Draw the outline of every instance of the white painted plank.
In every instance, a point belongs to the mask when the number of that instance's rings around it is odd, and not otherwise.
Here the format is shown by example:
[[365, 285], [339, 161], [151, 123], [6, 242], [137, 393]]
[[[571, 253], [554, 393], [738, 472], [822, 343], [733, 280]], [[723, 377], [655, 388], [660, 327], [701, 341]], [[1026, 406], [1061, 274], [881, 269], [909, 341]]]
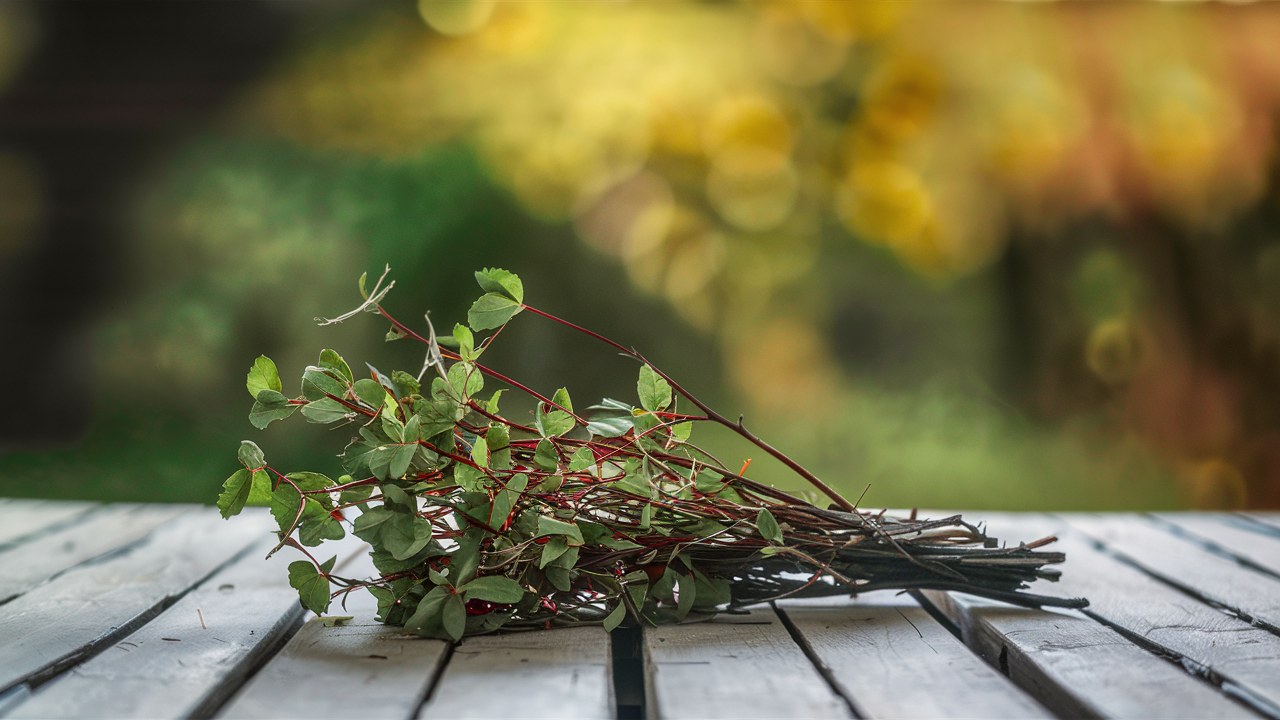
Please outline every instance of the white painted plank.
[[1068, 514], [1063, 516], [1072, 528], [1080, 531], [1165, 581], [1204, 598], [1241, 612], [1280, 633], [1280, 579], [1254, 570], [1205, 549], [1202, 545], [1164, 530], [1145, 517], [1126, 514], [1106, 515]]
[[850, 718], [848, 704], [834, 692], [793, 639], [770, 606], [758, 606], [746, 616], [723, 615], [706, 622], [648, 627], [644, 629], [644, 646], [648, 668], [649, 715], [660, 718]]
[[96, 503], [82, 502], [23, 500], [10, 499], [0, 506], [0, 546], [18, 542], [27, 537], [53, 526], [60, 526], [89, 511], [95, 507]]
[[979, 658], [909, 597], [887, 591], [867, 593], [853, 600], [832, 599], [779, 602], [779, 612], [792, 623], [861, 718], [1045, 718], [1053, 716], [1009, 680]]
[[1174, 664], [1135, 645], [1115, 631], [1076, 611], [1052, 611], [1024, 608], [961, 593], [928, 591], [924, 594], [961, 628], [967, 645], [1060, 717], [1142, 718], [1254, 718], [1258, 716]]
[[1280, 528], [1272, 528], [1264, 524], [1249, 520], [1232, 513], [1156, 513], [1152, 515], [1156, 520], [1220, 552], [1246, 561], [1273, 573], [1280, 574]]
[[1280, 637], [1208, 605], [1097, 548], [1093, 541], [1068, 527], [1063, 518], [993, 513], [983, 513], [993, 527], [1014, 537], [1058, 535], [1061, 540], [1052, 547], [1067, 554], [1062, 579], [1057, 583], [1037, 581], [1031, 591], [1061, 597], [1087, 597], [1092, 604], [1084, 611], [1179, 659], [1188, 669], [1222, 681], [1225, 689], [1265, 714], [1280, 718]]
[[71, 567], [120, 548], [143, 538], [158, 526], [196, 508], [192, 505], [150, 505], [120, 504], [100, 506], [61, 529], [44, 533], [29, 541], [20, 543], [0, 553], [0, 604], [8, 601]]
[[211, 508], [155, 531], [149, 538], [126, 552], [97, 563], [85, 563], [0, 607], [0, 692], [24, 681], [42, 682], [55, 672], [101, 649], [101, 645], [122, 636], [130, 627], [147, 620], [224, 563], [262, 537], [271, 524], [267, 512], [250, 512], [225, 521]]
[[[15, 718], [166, 718], [205, 717], [218, 708], [240, 685], [247, 673], [301, 623], [303, 611], [295, 590], [288, 585], [288, 564], [303, 556], [287, 548], [266, 561], [262, 558], [275, 543], [275, 537], [267, 537], [229, 566], [223, 568], [153, 620], [93, 658], [37, 690], [33, 696], [8, 715]], [[324, 546], [324, 555], [337, 554], [340, 563], [345, 563], [368, 546], [354, 537]]]
[[377, 602], [365, 590], [352, 593], [345, 609], [332, 607], [333, 614], [350, 614], [354, 618], [343, 626], [325, 627], [317, 617], [312, 619], [279, 651], [221, 711], [217, 717], [234, 719], [294, 717], [316, 720], [359, 717], [365, 720], [400, 720], [414, 716], [429, 690], [430, 682], [447, 655], [449, 642], [408, 635], [376, 621]]
[[606, 718], [614, 715], [609, 635], [601, 627], [580, 627], [472, 637], [464, 639], [455, 649], [441, 678], [419, 718]]

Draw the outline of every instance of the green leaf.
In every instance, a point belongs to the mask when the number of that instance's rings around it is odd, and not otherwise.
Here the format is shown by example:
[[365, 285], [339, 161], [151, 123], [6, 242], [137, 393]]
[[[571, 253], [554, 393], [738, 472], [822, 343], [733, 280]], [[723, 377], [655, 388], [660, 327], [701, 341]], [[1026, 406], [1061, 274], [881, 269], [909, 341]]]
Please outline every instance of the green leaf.
[[487, 484], [488, 478], [482, 471], [471, 466], [459, 463], [454, 466], [454, 482], [467, 491], [474, 492], [483, 490]]
[[302, 380], [302, 389], [304, 397], [309, 400], [317, 400], [327, 396], [340, 397], [345, 396], [346, 388], [344, 384], [317, 366], [310, 366], [304, 372]]
[[694, 603], [694, 608], [714, 608], [727, 603], [731, 601], [731, 592], [729, 580], [721, 578], [709, 578], [694, 567], [693, 572], [695, 578], [696, 596]]
[[523, 309], [523, 305], [504, 295], [490, 292], [484, 295], [473, 304], [468, 313], [468, 324], [474, 332], [498, 328], [503, 325]]
[[369, 407], [375, 410], [380, 408], [385, 398], [385, 391], [379, 383], [371, 378], [362, 378], [354, 383], [353, 390], [356, 396]]
[[588, 421], [587, 426], [588, 432], [595, 436], [607, 438], [619, 437], [625, 434], [633, 428], [633, 423], [630, 417], [622, 416], [611, 416]]
[[459, 588], [468, 600], [474, 598], [496, 603], [511, 604], [519, 602], [524, 597], [524, 591], [518, 582], [510, 578], [499, 576], [487, 576], [477, 578]]
[[538, 515], [537, 537], [552, 535], [565, 536], [575, 545], [583, 545], [584, 539], [581, 530], [577, 525], [559, 520], [548, 515]]
[[557, 469], [559, 461], [554, 443], [551, 440], [543, 438], [537, 446], [533, 460], [536, 465], [545, 470], [551, 472]]
[[653, 507], [651, 503], [646, 503], [643, 507], [639, 524], [641, 528], [646, 529], [650, 528], [652, 520]]
[[381, 545], [380, 536], [384, 527], [396, 516], [403, 513], [394, 513], [385, 507], [377, 506], [364, 511], [355, 521], [353, 531], [356, 536], [371, 544]]
[[[330, 588], [328, 579], [322, 575], [310, 561], [300, 560], [292, 563], [288, 566], [289, 582], [291, 587], [298, 591], [300, 600], [303, 606], [319, 615], [323, 614], [327, 609], [330, 603]], [[331, 570], [336, 560], [336, 556], [320, 565], [326, 574]]]
[[248, 469], [252, 471], [260, 469], [265, 466], [265, 461], [263, 452], [256, 444], [251, 441], [242, 441], [238, 453], [238, 457], [241, 463]]
[[451, 639], [456, 642], [461, 639], [465, 630], [466, 617], [465, 604], [462, 598], [455, 594], [451, 594], [445, 600], [442, 611], [442, 626]]
[[683, 620], [694, 606], [696, 599], [696, 580], [690, 575], [677, 574], [677, 603], [676, 614], [677, 618]]
[[247, 469], [238, 470], [224, 482], [224, 491], [219, 495], [217, 506], [224, 519], [239, 514], [245, 506], [252, 489], [252, 473]]
[[625, 604], [619, 601], [616, 607], [606, 618], [603, 622], [603, 627], [606, 632], [611, 632], [619, 626], [626, 616], [626, 608]]
[[360, 276], [358, 283], [358, 288], [360, 293], [365, 300], [368, 300], [369, 295], [366, 289], [367, 271]]
[[681, 441], [687, 441], [691, 434], [693, 423], [689, 421], [673, 424], [670, 428], [670, 432], [673, 437]]
[[478, 437], [473, 445], [471, 456], [472, 460], [480, 467], [489, 467], [489, 451], [486, 438], [482, 437]]
[[544, 568], [556, 560], [570, 549], [565, 537], [555, 536], [548, 540], [542, 547], [539, 563], [539, 568]]
[[487, 430], [485, 438], [489, 456], [489, 466], [498, 470], [508, 470], [511, 466], [510, 433], [506, 426], [499, 423], [493, 423]]
[[269, 389], [265, 389], [260, 391], [249, 415], [250, 422], [258, 429], [263, 429], [273, 421], [286, 418], [293, 414], [300, 407], [291, 403], [284, 395], [277, 391]]
[[419, 394], [421, 390], [421, 386], [417, 379], [412, 375], [406, 372], [399, 370], [393, 370], [391, 377], [392, 383], [395, 385], [400, 397], [406, 397], [412, 395]]
[[313, 401], [302, 407], [302, 414], [309, 422], [321, 424], [325, 424], [344, 419], [353, 411], [330, 397], [323, 398]]
[[449, 383], [458, 399], [464, 400], [478, 393], [483, 387], [484, 382], [483, 375], [474, 364], [467, 362], [458, 362], [451, 366], [447, 374]]
[[270, 474], [265, 470], [258, 470], [253, 473], [251, 484], [252, 488], [246, 501], [244, 506], [267, 507], [270, 505], [273, 489]]
[[499, 400], [505, 389], [500, 389], [495, 391], [492, 397], [486, 404], [486, 410], [491, 414], [497, 414], [499, 410]]
[[544, 437], [553, 437], [562, 435], [572, 430], [576, 423], [572, 415], [562, 410], [553, 410], [548, 413], [543, 413], [540, 407], [534, 422]]
[[392, 451], [388, 474], [388, 478], [398, 479], [404, 477], [412, 461], [418, 447], [416, 444], [406, 444], [402, 445], [397, 445]]
[[336, 352], [330, 349], [326, 349], [321, 352], [318, 362], [318, 366], [324, 368], [333, 370], [344, 378], [348, 384], [354, 382], [353, 374], [345, 360]]
[[[343, 504], [347, 504], [359, 502], [368, 499], [371, 495], [374, 488], [370, 485], [352, 487], [342, 491], [339, 496], [339, 502]], [[350, 481], [350, 476], [344, 476], [349, 483]]]
[[720, 492], [726, 486], [720, 476], [708, 471], [699, 473], [695, 482], [695, 487], [698, 492], [709, 495], [714, 495]]
[[783, 544], [783, 534], [776, 520], [767, 508], [762, 508], [757, 517], [757, 526], [762, 537], [771, 542], [778, 544]]
[[443, 624], [443, 609], [448, 598], [454, 597], [445, 586], [436, 586], [423, 597], [419, 602], [415, 611], [405, 622], [404, 627], [406, 631], [430, 637], [444, 637]]
[[508, 271], [498, 268], [488, 268], [475, 273], [476, 279], [482, 290], [488, 293], [495, 293], [509, 297], [517, 303], [523, 303], [524, 292], [522, 283], [518, 276]]
[[282, 384], [276, 366], [273, 361], [263, 355], [256, 359], [254, 364], [248, 372], [246, 386], [251, 396], [256, 398], [261, 391], [266, 389], [282, 392]]
[[326, 627], [344, 626], [349, 622], [354, 619], [354, 616], [326, 616], [320, 618], [320, 622]]
[[302, 491], [322, 490], [329, 487], [333, 487], [335, 483], [329, 478], [323, 474], [311, 472], [296, 472], [285, 475], [290, 480], [292, 480]]
[[574, 453], [570, 460], [569, 471], [580, 471], [592, 467], [595, 463], [595, 458], [593, 453], [589, 447], [583, 447]]
[[553, 395], [552, 402], [557, 405], [570, 412], [574, 410], [567, 389], [562, 387]]
[[[311, 547], [319, 545], [326, 540], [339, 540], [345, 537], [345, 530], [340, 522], [327, 513], [309, 515], [305, 512], [303, 521], [299, 527], [298, 533], [300, 542], [304, 545]], [[308, 499], [309, 507], [315, 501]]]
[[528, 485], [528, 477], [523, 472], [508, 480], [504, 489], [500, 491], [495, 495], [487, 525], [495, 530], [501, 530], [510, 516], [512, 510], [515, 506], [520, 494], [526, 490]]
[[640, 370], [637, 388], [641, 405], [647, 411], [654, 412], [662, 410], [670, 404], [672, 399], [672, 391], [669, 383], [654, 370], [650, 365], [646, 364]]
[[478, 355], [474, 349], [474, 336], [470, 329], [460, 324], [455, 324], [453, 331], [453, 337], [457, 340], [459, 349], [459, 354], [465, 361], [473, 361]]
[[417, 554], [433, 540], [433, 529], [430, 522], [422, 518], [404, 513], [395, 513], [393, 517], [384, 524], [380, 536], [385, 550], [391, 553], [392, 557], [397, 560], [404, 560]]
[[488, 533], [480, 528], [470, 527], [459, 541], [458, 546], [451, 556], [451, 576], [456, 585], [460, 585], [470, 581], [478, 570], [480, 559], [480, 546], [483, 539]]

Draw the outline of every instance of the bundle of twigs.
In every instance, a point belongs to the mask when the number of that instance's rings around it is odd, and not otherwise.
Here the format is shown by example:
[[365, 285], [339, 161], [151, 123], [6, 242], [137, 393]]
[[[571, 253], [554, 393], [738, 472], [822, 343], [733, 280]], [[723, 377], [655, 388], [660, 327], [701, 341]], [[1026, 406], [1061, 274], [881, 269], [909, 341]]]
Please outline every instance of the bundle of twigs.
[[[343, 359], [328, 349], [303, 373], [301, 398], [285, 398], [275, 365], [264, 356], [250, 370], [248, 388], [256, 400], [249, 419], [259, 428], [299, 410], [311, 422], [350, 424], [359, 433], [342, 457], [346, 474], [336, 481], [315, 472], [280, 473], [267, 464], [259, 447], [246, 440], [239, 453], [245, 468], [228, 479], [218, 505], [227, 516], [252, 503], [270, 506], [280, 526], [280, 542], [308, 554], [289, 568], [304, 605], [322, 614], [333, 598], [364, 586], [378, 597], [381, 620], [427, 635], [454, 638], [498, 629], [601, 623], [612, 628], [627, 616], [648, 622], [680, 621], [692, 610], [713, 611], [782, 598], [850, 594], [885, 588], [958, 590], [1023, 605], [1082, 607], [1086, 601], [1025, 593], [1028, 582], [1059, 575], [1044, 566], [1064, 561], [1064, 555], [1035, 549], [1054, 538], [1006, 548], [957, 516], [932, 521], [863, 512], [794, 461], [735, 422], [715, 412], [633, 350], [523, 303], [523, 286], [515, 275], [498, 269], [476, 273], [484, 294], [449, 338], [437, 337], [428, 318], [423, 336], [388, 315], [379, 303], [394, 284], [377, 284], [360, 307], [328, 324], [365, 312], [379, 313], [393, 323], [387, 339], [415, 338], [426, 345], [426, 361], [417, 376], [399, 371], [357, 379]], [[564, 388], [549, 398], [477, 362], [510, 318], [525, 310], [584, 332], [642, 364], [637, 385], [638, 406], [610, 399], [577, 414]], [[724, 425], [791, 468], [832, 501], [826, 508], [748, 478], [688, 441], [695, 423]], [[346, 525], [371, 545], [378, 578], [348, 578], [333, 574], [333, 561], [319, 562], [304, 547], [343, 537]], [[486, 377], [536, 398], [536, 410], [522, 422], [505, 417], [498, 406], [502, 389], [481, 400]], [[497, 330], [478, 345], [473, 332]], [[680, 398], [696, 411], [678, 412]]]

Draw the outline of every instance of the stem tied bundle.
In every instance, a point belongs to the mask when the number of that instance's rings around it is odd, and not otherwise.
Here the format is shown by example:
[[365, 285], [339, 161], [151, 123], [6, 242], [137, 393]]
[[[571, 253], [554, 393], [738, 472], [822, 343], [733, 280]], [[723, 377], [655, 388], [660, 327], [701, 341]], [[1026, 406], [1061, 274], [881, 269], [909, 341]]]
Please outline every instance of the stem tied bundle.
[[[522, 282], [507, 270], [489, 269], [475, 274], [484, 293], [449, 337], [438, 337], [428, 318], [425, 336], [391, 317], [379, 304], [394, 284], [379, 280], [357, 309], [324, 325], [369, 311], [392, 322], [387, 340], [413, 338], [427, 346], [420, 373], [371, 371], [358, 379], [340, 355], [328, 349], [302, 375], [302, 396], [286, 398], [274, 362], [261, 356], [249, 373], [247, 387], [255, 399], [249, 420], [259, 428], [300, 411], [309, 422], [349, 425], [359, 433], [341, 456], [345, 473], [336, 481], [316, 472], [281, 473], [269, 466], [257, 445], [246, 440], [240, 448], [241, 469], [227, 480], [217, 505], [227, 518], [248, 505], [268, 505], [279, 526], [279, 548], [289, 544], [308, 556], [289, 565], [290, 580], [306, 607], [323, 614], [334, 597], [365, 587], [379, 599], [379, 619], [423, 635], [448, 638], [497, 630], [602, 623], [610, 630], [627, 616], [653, 623], [780, 598], [848, 594], [886, 588], [959, 590], [1024, 605], [1084, 606], [1086, 601], [1033, 595], [1024, 590], [1036, 578], [1055, 579], [1064, 555], [1035, 549], [1053, 539], [1006, 549], [958, 516], [935, 520], [906, 519], [861, 512], [821, 480], [736, 422], [715, 412], [633, 349], [524, 304]], [[483, 352], [513, 317], [525, 310], [592, 336], [640, 363], [637, 407], [611, 398], [577, 413], [565, 388], [549, 398], [479, 363]], [[787, 465], [833, 502], [827, 509], [745, 477], [688, 441], [695, 423], [721, 424]], [[344, 578], [333, 573], [334, 559], [318, 562], [306, 548], [343, 537], [350, 510], [359, 509], [351, 531], [370, 544], [378, 578]], [[507, 387], [528, 394], [538, 402], [532, 416], [520, 423], [502, 416], [499, 399]], [[486, 377], [506, 385], [482, 400]], [[693, 406], [693, 414], [678, 412], [680, 402]], [[474, 333], [495, 331], [479, 344]]]

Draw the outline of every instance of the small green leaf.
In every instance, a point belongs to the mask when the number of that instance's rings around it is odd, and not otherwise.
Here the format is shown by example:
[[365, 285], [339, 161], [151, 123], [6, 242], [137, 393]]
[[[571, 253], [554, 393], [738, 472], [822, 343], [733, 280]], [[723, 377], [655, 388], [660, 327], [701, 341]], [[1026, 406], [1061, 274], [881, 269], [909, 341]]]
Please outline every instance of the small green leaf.
[[282, 384], [276, 366], [273, 361], [263, 355], [256, 359], [254, 364], [248, 372], [246, 386], [251, 396], [256, 398], [261, 390], [268, 389], [278, 392], [282, 392]]
[[557, 469], [559, 461], [554, 443], [551, 440], [543, 438], [538, 444], [534, 456], [534, 463], [541, 468], [550, 472]]
[[361, 276], [358, 282], [358, 288], [360, 293], [365, 300], [368, 300], [369, 295], [366, 289], [367, 272], [361, 274]]
[[224, 482], [224, 491], [219, 495], [217, 506], [224, 519], [238, 514], [244, 508], [252, 490], [252, 473], [246, 469], [238, 470]]
[[353, 390], [356, 396], [369, 407], [375, 410], [380, 408], [385, 398], [386, 393], [379, 383], [371, 378], [362, 378], [354, 383]]
[[645, 364], [640, 370], [637, 388], [641, 405], [644, 409], [653, 412], [664, 410], [672, 401], [672, 391], [669, 383], [654, 370], [651, 365]]
[[643, 507], [639, 524], [641, 528], [646, 529], [650, 528], [652, 521], [653, 505], [650, 503], [646, 503]]
[[312, 472], [295, 472], [286, 474], [287, 478], [292, 481], [303, 491], [322, 490], [329, 487], [333, 487], [335, 483], [329, 478], [323, 474]]
[[[330, 603], [329, 581], [316, 568], [310, 561], [300, 560], [292, 563], [288, 566], [289, 582], [291, 587], [298, 590], [301, 604], [321, 616], [327, 609]], [[321, 565], [326, 573], [331, 570], [337, 556]]]
[[353, 374], [350, 368], [343, 358], [335, 351], [331, 349], [326, 349], [321, 352], [318, 362], [318, 366], [327, 369], [333, 370], [344, 378], [348, 384], [354, 382]]
[[682, 441], [687, 441], [691, 434], [693, 424], [690, 420], [670, 426], [670, 432], [672, 437]]
[[595, 463], [595, 458], [590, 448], [584, 446], [574, 453], [570, 460], [569, 471], [580, 471], [592, 467]]
[[388, 478], [398, 479], [404, 477], [412, 461], [418, 446], [415, 444], [405, 444], [396, 446], [391, 455], [388, 474]]
[[696, 599], [696, 580], [690, 575], [677, 574], [677, 603], [676, 614], [677, 618], [683, 620], [694, 606]]
[[[302, 414], [309, 422], [321, 424], [325, 424], [344, 419], [353, 411], [331, 398], [325, 397], [302, 406]], [[293, 404], [294, 408], [299, 407]]]
[[265, 464], [264, 454], [260, 448], [256, 444], [251, 441], [242, 441], [238, 453], [239, 460], [249, 470], [254, 471], [262, 468]]
[[[374, 489], [372, 485], [358, 486], [352, 487], [342, 491], [339, 496], [339, 502], [343, 504], [357, 503], [368, 499], [371, 495]], [[351, 476], [343, 476], [347, 482], [351, 481]]]
[[619, 626], [626, 617], [626, 606], [620, 600], [614, 610], [607, 616], [603, 622], [603, 627], [607, 632], [611, 632]]
[[552, 402], [567, 411], [572, 412], [573, 408], [567, 389], [562, 387], [553, 395]]
[[350, 621], [354, 619], [354, 616], [325, 616], [319, 618], [320, 622], [326, 627], [344, 626]]
[[783, 544], [783, 537], [782, 532], [776, 520], [767, 508], [762, 508], [757, 517], [757, 528], [759, 529], [761, 536], [773, 543]]
[[714, 495], [720, 492], [726, 486], [721, 478], [712, 472], [706, 471], [699, 473], [695, 482], [695, 487], [698, 492], [709, 495]]
[[445, 600], [442, 611], [442, 626], [445, 631], [454, 642], [460, 640], [465, 630], [466, 614], [464, 600], [456, 594], [451, 594]]
[[417, 379], [412, 375], [400, 370], [393, 370], [391, 377], [392, 383], [395, 385], [400, 397], [406, 397], [412, 395], [419, 394], [421, 390], [421, 386]]
[[510, 516], [520, 494], [527, 490], [528, 476], [523, 473], [520, 473], [508, 480], [504, 489], [499, 491], [494, 498], [488, 522], [489, 527], [498, 530], [502, 530]]
[[483, 375], [472, 362], [458, 362], [451, 366], [447, 374], [449, 383], [459, 401], [464, 400], [478, 393], [483, 387]]
[[523, 303], [523, 285], [518, 276], [508, 271], [498, 268], [488, 268], [475, 273], [476, 279], [482, 290], [488, 293], [495, 293], [509, 297], [517, 303]]
[[490, 292], [484, 295], [473, 304], [468, 313], [468, 324], [474, 332], [498, 328], [503, 325], [524, 308], [521, 304], [504, 295]]
[[471, 330], [460, 324], [455, 324], [453, 331], [453, 337], [457, 340], [459, 349], [459, 354], [465, 361], [473, 361], [476, 355], [474, 348], [474, 336]]
[[480, 467], [489, 467], [489, 451], [486, 438], [482, 437], [478, 437], [475, 441], [472, 449], [471, 456], [472, 460]]
[[486, 404], [486, 410], [491, 414], [497, 414], [499, 410], [499, 400], [505, 389], [500, 389], [495, 391], [492, 397]]
[[538, 515], [537, 537], [552, 535], [565, 536], [575, 545], [583, 545], [584, 539], [581, 530], [577, 525], [559, 520], [548, 515]]
[[511, 604], [519, 602], [523, 597], [524, 591], [518, 582], [509, 578], [500, 576], [486, 576], [475, 579], [458, 589], [464, 592], [468, 600], [474, 598], [496, 603]]
[[300, 406], [291, 404], [285, 396], [276, 390], [265, 389], [260, 391], [250, 412], [249, 419], [256, 428], [263, 429], [273, 421], [286, 418], [293, 414]]
[[301, 383], [303, 395], [307, 400], [317, 400], [326, 396], [343, 397], [346, 391], [345, 385], [320, 367], [310, 366], [304, 372]]
[[489, 477], [480, 470], [468, 465], [459, 463], [454, 466], [454, 482], [466, 491], [473, 492], [479, 491], [484, 489]]
[[542, 547], [539, 563], [539, 568], [544, 568], [556, 560], [570, 549], [565, 537], [556, 536], [549, 539]]
[[253, 473], [251, 484], [252, 488], [246, 501], [244, 506], [265, 507], [270, 505], [273, 489], [270, 474], [265, 470], [258, 470]]

